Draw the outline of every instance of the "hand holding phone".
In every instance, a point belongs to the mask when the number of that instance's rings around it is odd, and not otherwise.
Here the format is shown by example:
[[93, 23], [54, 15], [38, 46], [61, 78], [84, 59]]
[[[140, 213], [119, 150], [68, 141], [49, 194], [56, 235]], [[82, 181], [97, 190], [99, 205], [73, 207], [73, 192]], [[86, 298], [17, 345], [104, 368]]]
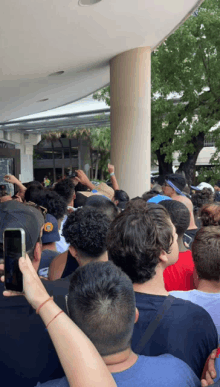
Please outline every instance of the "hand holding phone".
[[22, 274], [19, 268], [18, 261], [20, 257], [25, 257], [26, 255], [25, 238], [25, 234], [24, 230], [20, 228], [21, 229], [5, 229], [3, 236], [3, 250], [4, 260], [5, 282], [5, 290], [11, 290], [19, 292], [23, 292], [23, 281]]

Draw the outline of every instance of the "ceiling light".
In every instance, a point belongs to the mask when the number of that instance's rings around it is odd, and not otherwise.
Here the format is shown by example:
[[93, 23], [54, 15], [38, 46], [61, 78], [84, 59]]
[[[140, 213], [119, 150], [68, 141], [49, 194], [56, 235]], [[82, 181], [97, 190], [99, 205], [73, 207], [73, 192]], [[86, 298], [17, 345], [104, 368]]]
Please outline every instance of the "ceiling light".
[[42, 99], [36, 102], [43, 102], [48, 101], [48, 98], [44, 98], [46, 99]]
[[79, 6], [90, 6], [100, 2], [102, 0], [79, 0], [78, 2]]
[[58, 76], [63, 74], [65, 72], [63, 71], [59, 71], [49, 74], [49, 76]]

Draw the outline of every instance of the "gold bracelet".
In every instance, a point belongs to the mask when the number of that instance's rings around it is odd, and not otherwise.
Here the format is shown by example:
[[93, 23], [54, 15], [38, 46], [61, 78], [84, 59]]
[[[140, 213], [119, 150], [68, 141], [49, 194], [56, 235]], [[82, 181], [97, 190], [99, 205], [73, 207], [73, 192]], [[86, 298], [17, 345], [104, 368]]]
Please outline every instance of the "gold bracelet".
[[44, 306], [43, 305], [47, 303], [48, 301], [53, 300], [53, 296], [51, 297], [50, 297], [44, 302], [36, 309], [36, 314], [39, 314], [40, 309]]
[[55, 314], [55, 317], [47, 324], [46, 329], [48, 329], [48, 327], [52, 321], [54, 321], [61, 313], [65, 313], [61, 310], [56, 316]]

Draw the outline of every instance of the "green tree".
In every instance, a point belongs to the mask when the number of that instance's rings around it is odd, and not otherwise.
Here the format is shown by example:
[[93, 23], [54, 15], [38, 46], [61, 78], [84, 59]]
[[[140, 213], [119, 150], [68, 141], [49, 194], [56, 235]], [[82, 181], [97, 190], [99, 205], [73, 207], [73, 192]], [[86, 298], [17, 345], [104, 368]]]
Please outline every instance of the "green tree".
[[[220, 38], [220, 0], [205, 0], [197, 12], [190, 16], [186, 22], [177, 30], [157, 49], [152, 54], [152, 128], [152, 152], [157, 155], [160, 174], [170, 173], [172, 169], [173, 155], [175, 151], [179, 153], [180, 170], [184, 171], [189, 185], [193, 182], [195, 175], [195, 166], [198, 155], [204, 145], [204, 137], [209, 131], [220, 119]], [[106, 87], [94, 95], [94, 99], [103, 99], [110, 105], [110, 88]], [[213, 133], [216, 140], [216, 145], [220, 147], [219, 133], [220, 129], [216, 129]], [[215, 156], [217, 158], [218, 150]]]

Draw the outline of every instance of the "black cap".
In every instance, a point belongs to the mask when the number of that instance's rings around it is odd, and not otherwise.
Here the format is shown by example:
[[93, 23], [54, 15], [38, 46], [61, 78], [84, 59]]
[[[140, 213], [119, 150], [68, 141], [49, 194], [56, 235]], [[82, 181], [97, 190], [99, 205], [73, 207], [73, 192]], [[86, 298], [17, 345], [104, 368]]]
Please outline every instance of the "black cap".
[[166, 182], [167, 180], [171, 181], [181, 192], [183, 190], [186, 184], [186, 180], [185, 179], [182, 175], [178, 174], [171, 174], [166, 176]]
[[39, 237], [41, 230], [42, 225], [43, 226], [44, 222], [44, 218], [42, 214], [39, 210], [35, 208], [13, 200], [0, 203], [0, 243], [3, 243], [3, 231], [7, 228], [21, 228], [25, 231], [26, 239], [26, 251], [31, 250], [35, 245]]

